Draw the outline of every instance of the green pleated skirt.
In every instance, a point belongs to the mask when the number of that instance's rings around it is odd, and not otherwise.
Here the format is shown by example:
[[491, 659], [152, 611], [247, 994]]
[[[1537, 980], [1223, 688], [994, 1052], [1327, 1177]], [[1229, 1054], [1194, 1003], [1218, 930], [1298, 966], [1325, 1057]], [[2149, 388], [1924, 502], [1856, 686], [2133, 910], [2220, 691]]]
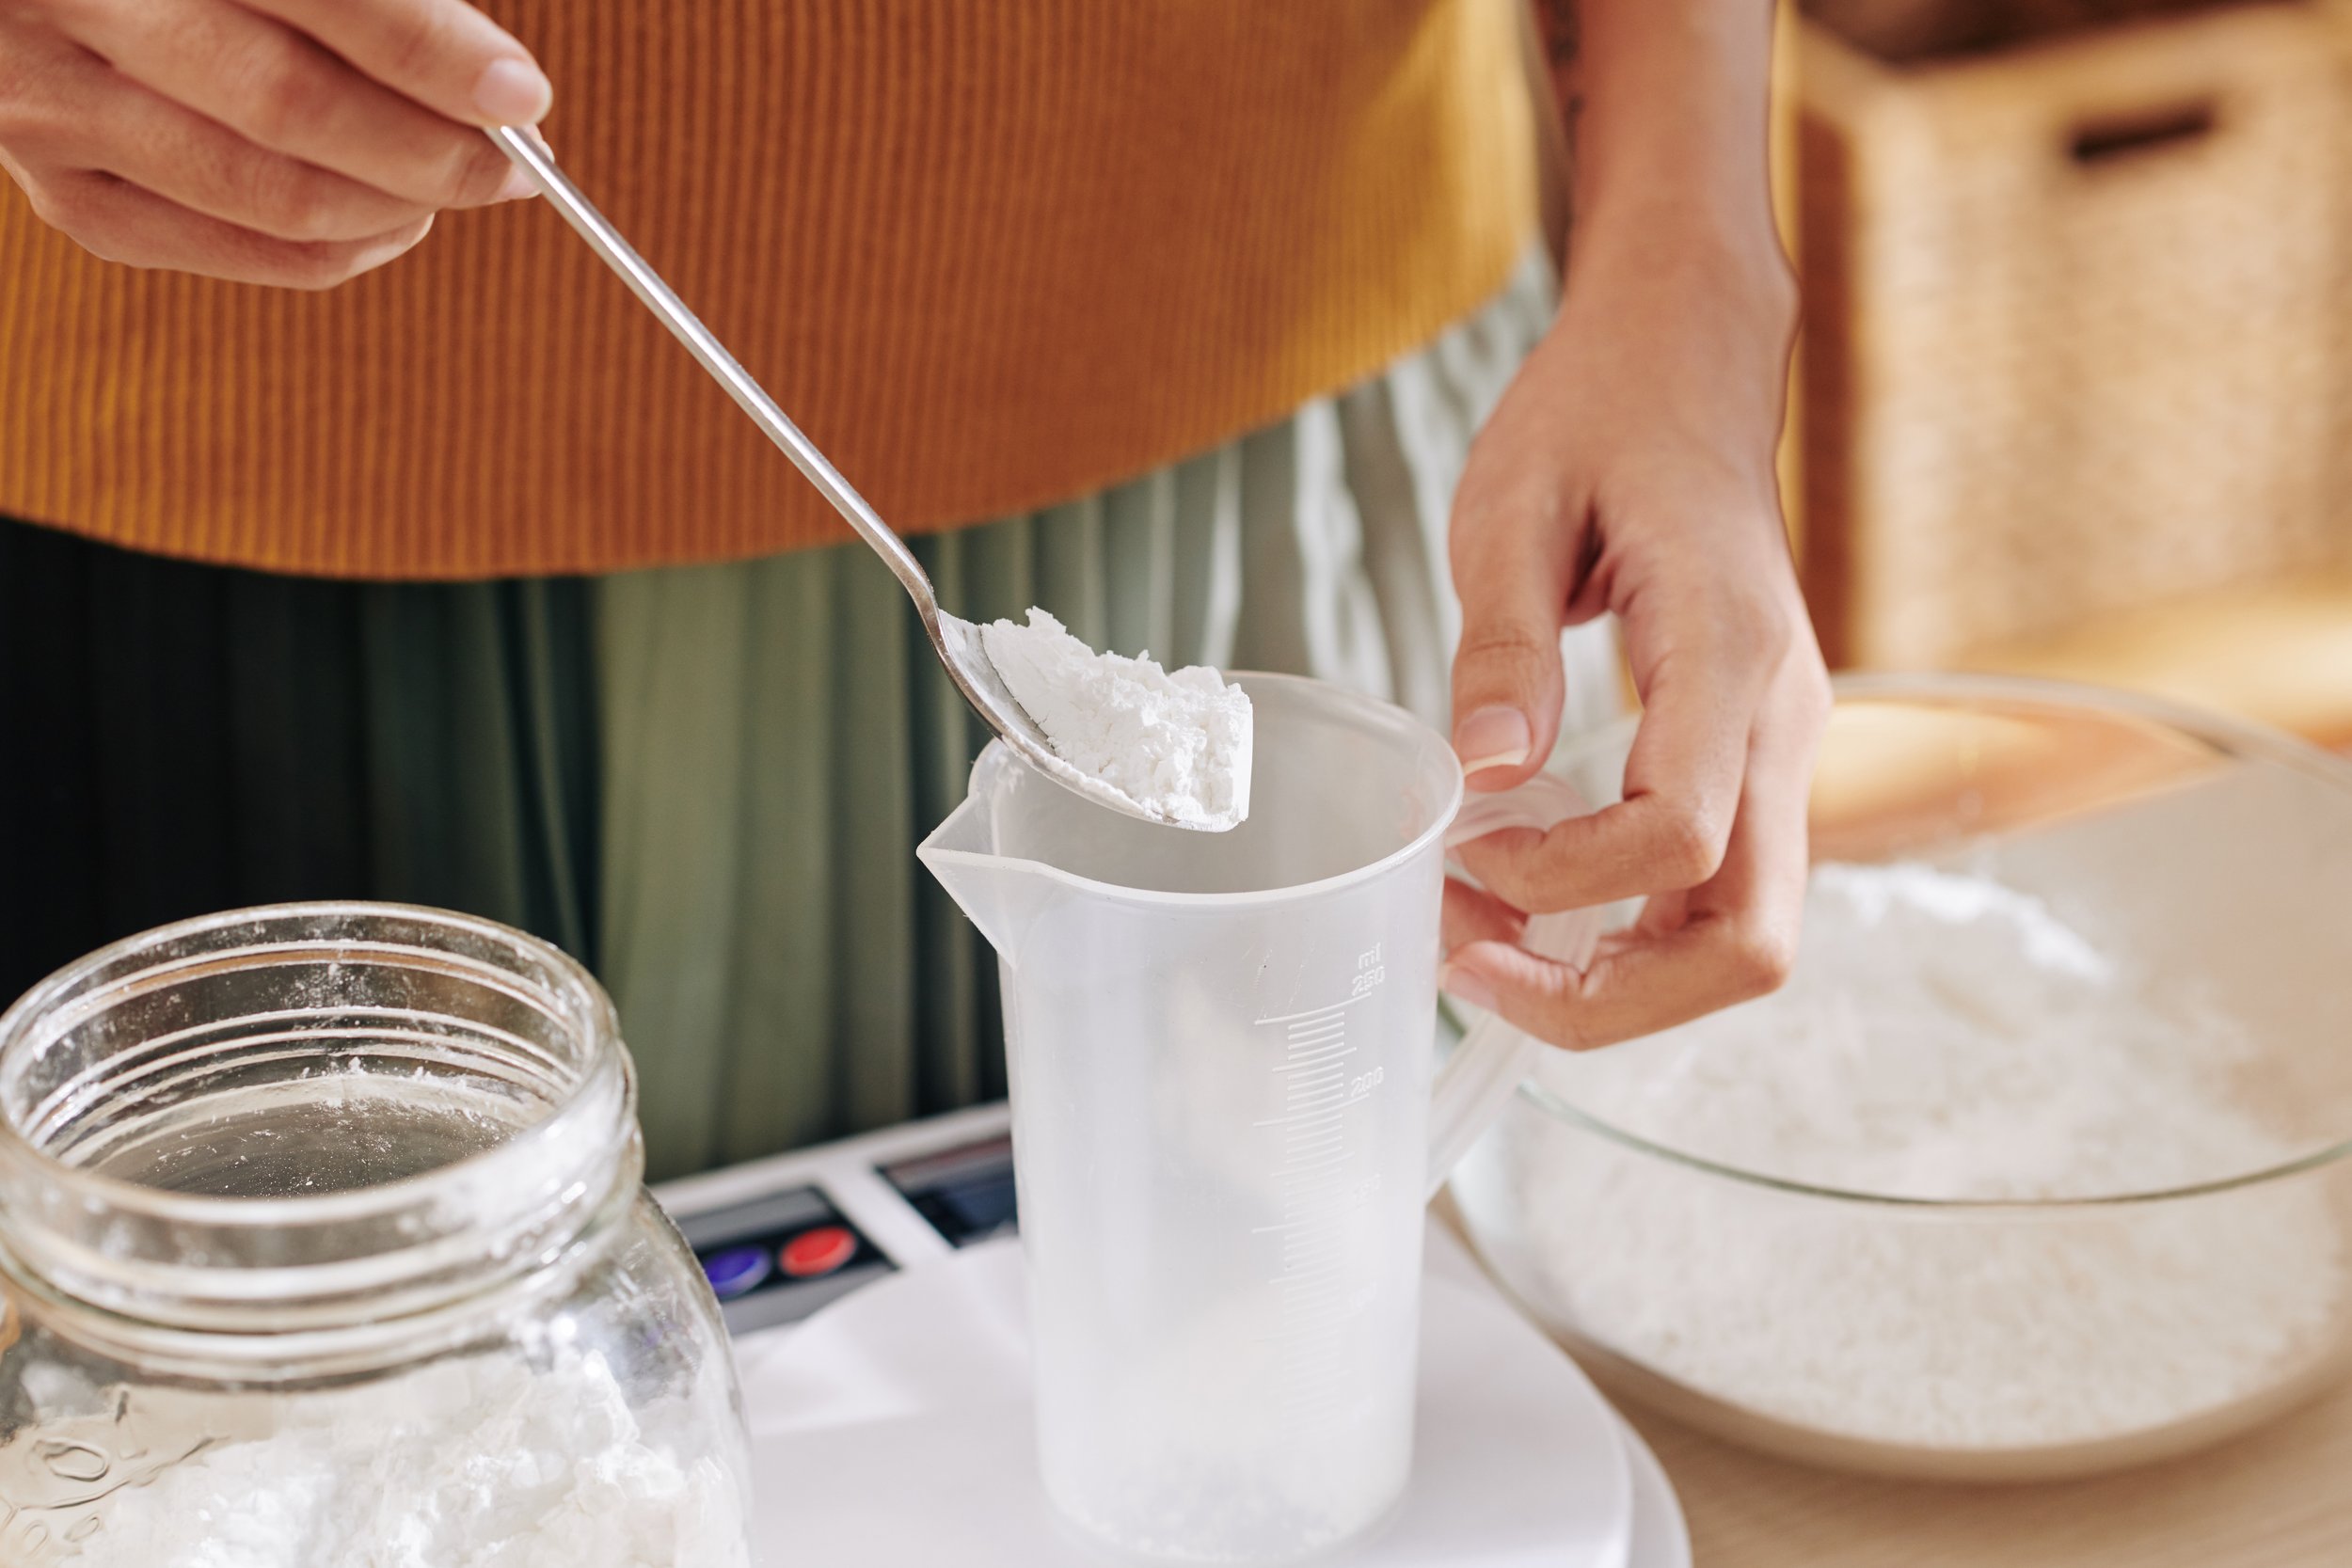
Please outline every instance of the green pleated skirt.
[[[0, 768], [0, 815], [17, 835], [0, 863], [0, 981], [12, 990], [81, 950], [158, 921], [231, 905], [314, 895], [399, 898], [463, 909], [537, 931], [585, 959], [613, 993], [639, 1070], [652, 1175], [663, 1178], [1002, 1095], [1004, 1084], [993, 956], [916, 863], [914, 847], [957, 802], [985, 734], [941, 673], [895, 578], [860, 546], [585, 578], [438, 586], [320, 583], [142, 559], [12, 523], [0, 528], [0, 732], [30, 765]], [[1552, 292], [1534, 258], [1490, 305], [1391, 371], [1223, 448], [1071, 503], [918, 542], [944, 605], [977, 621], [1045, 607], [1091, 644], [1182, 663], [1306, 673], [1390, 697], [1441, 726], [1457, 616], [1443, 570], [1447, 507], [1472, 433], [1549, 318]], [[1572, 687], [1597, 718], [1616, 689], [1606, 631], [1571, 638]]]

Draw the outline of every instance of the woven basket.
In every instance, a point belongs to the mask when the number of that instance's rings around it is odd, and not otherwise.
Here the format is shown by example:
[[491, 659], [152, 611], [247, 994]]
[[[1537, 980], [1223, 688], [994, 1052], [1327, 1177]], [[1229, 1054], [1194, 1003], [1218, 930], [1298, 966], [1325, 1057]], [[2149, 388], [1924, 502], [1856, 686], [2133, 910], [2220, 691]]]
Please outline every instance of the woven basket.
[[1806, 588], [1833, 663], [1943, 664], [1986, 643], [2042, 635], [2097, 613], [2352, 559], [2352, 27], [2331, 4], [2256, 4], [2077, 30], [2026, 46], [1886, 62], [1809, 21], [1799, 44], [1802, 231], [1807, 309], [1803, 386]]

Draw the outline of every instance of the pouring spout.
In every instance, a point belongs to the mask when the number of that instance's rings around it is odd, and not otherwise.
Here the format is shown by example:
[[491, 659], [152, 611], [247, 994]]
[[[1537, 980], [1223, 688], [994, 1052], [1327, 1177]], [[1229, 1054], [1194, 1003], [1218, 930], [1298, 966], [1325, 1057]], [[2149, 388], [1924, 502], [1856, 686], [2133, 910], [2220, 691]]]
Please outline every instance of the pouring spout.
[[976, 791], [916, 848], [919, 860], [1008, 964], [1018, 967], [1022, 951], [1041, 917], [1065, 895], [1057, 881], [1035, 862], [998, 854], [993, 829], [981, 796]]

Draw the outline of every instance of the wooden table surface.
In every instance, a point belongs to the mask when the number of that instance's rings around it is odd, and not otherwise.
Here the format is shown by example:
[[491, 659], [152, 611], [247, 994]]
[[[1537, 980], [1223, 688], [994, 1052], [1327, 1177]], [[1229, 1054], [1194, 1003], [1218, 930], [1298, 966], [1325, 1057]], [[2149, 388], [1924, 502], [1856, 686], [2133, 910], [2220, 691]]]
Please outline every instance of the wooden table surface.
[[1674, 1482], [1692, 1529], [1696, 1568], [2352, 1568], [2352, 1384], [2344, 1384], [2314, 1402], [2230, 1444], [2162, 1465], [2104, 1478], [2040, 1486], [1961, 1487], [1872, 1480], [1767, 1460], [1629, 1404], [1624, 1412], [1652, 1446]]

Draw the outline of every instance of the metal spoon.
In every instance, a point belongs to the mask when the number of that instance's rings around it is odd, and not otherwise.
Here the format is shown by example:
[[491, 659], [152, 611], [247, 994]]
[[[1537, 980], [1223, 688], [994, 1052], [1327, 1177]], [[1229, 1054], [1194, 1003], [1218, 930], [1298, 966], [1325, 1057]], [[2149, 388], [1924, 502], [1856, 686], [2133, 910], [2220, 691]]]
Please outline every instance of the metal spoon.
[[548, 147], [535, 131], [507, 125], [486, 133], [602, 259], [785, 453], [895, 574], [913, 600], [932, 645], [954, 683], [974, 709], [1014, 752], [1055, 781], [1103, 805], [1149, 821], [1182, 827], [1195, 826], [1156, 811], [1058, 756], [1046, 735], [1009, 691], [984, 648], [978, 626], [943, 610], [927, 574], [908, 547], [662, 279], [559, 168]]

